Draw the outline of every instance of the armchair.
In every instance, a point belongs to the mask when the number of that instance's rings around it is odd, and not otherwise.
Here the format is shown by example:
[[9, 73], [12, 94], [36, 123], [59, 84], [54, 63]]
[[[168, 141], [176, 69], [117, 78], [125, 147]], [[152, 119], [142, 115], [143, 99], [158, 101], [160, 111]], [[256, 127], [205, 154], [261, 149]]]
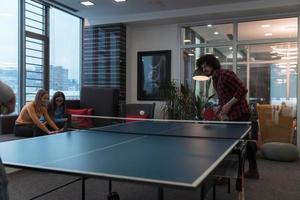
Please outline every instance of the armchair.
[[256, 109], [257, 107], [258, 119], [259, 127], [262, 141], [262, 145], [264, 143], [271, 142], [275, 142], [292, 143], [294, 138], [295, 126], [295, 121], [293, 116], [289, 116], [283, 115], [279, 110], [278, 112], [279, 107], [275, 107], [269, 104], [257, 104]]

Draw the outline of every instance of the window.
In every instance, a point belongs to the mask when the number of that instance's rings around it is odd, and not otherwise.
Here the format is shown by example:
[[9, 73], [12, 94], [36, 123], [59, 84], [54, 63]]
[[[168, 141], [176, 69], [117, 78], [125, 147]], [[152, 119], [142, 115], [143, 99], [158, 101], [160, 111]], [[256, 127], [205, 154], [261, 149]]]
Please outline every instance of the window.
[[36, 94], [37, 90], [42, 88], [46, 88], [47, 75], [45, 71], [47, 71], [48, 65], [47, 60], [48, 56], [47, 52], [48, 44], [48, 37], [46, 34], [46, 22], [47, 18], [46, 13], [46, 7], [43, 5], [35, 2], [31, 0], [26, 0], [25, 3], [25, 71], [26, 69], [25, 78], [25, 98], [26, 102], [33, 100]]
[[[288, 42], [284, 43], [275, 43], [255, 45], [243, 45], [239, 46], [238, 51], [241, 54], [245, 56], [237, 61], [237, 72], [239, 76], [249, 88], [249, 96], [250, 102], [254, 103], [259, 102], [279, 105], [283, 101], [291, 105], [295, 106], [296, 102], [296, 87], [297, 83], [296, 81], [297, 75], [296, 71], [297, 67], [297, 59], [293, 53], [297, 48], [297, 44], [294, 42]], [[247, 69], [249, 69], [248, 76], [247, 75]]]
[[[208, 24], [208, 25], [188, 27], [181, 28], [181, 43], [183, 46], [182, 52], [183, 64], [183, 68], [182, 72], [183, 76], [184, 84], [188, 86], [191, 90], [195, 91], [196, 96], [197, 95], [205, 93], [206, 87], [203, 87], [204, 83], [201, 83], [192, 79], [193, 73], [196, 67], [196, 62], [199, 57], [206, 54], [214, 54], [220, 61], [223, 68], [232, 69], [233, 63], [233, 24]], [[186, 45], [193, 46], [193, 48], [185, 47]]]
[[50, 85], [50, 95], [52, 95], [58, 90], [63, 91], [67, 99], [79, 99], [80, 87], [80, 75], [81, 53], [81, 20], [77, 17], [71, 15], [54, 8], [51, 8], [50, 11]]
[[[247, 44], [238, 46], [237, 67], [237, 73], [247, 86], [249, 89], [249, 97], [250, 103], [254, 104], [258, 102], [279, 105], [283, 103], [283, 102], [295, 108], [296, 108], [297, 84], [297, 75], [296, 71], [297, 67], [298, 51], [297, 42], [298, 22], [297, 18], [287, 18], [283, 19], [266, 20], [250, 22], [245, 22], [238, 24], [238, 39]], [[249, 34], [249, 29], [254, 30]]]
[[247, 22], [239, 23], [238, 26], [238, 40], [241, 41], [261, 40], [272, 39], [279, 39], [296, 38], [297, 36], [297, 18], [283, 18], [285, 19], [280, 19], [266, 20]]
[[[81, 61], [81, 43], [82, 21], [79, 17], [73, 16], [50, 6], [39, 1], [31, 0], [0, 0], [0, 24], [1, 28], [0, 35], [0, 79], [12, 87], [16, 95], [16, 111], [18, 112], [25, 102], [33, 100], [38, 89], [43, 88], [50, 91], [50, 95], [56, 90], [63, 90], [68, 98], [79, 98]], [[49, 66], [49, 55], [50, 51], [49, 46], [49, 41], [51, 41], [51, 69]], [[52, 20], [49, 24], [49, 16]], [[24, 21], [19, 19], [24, 17]], [[49, 33], [51, 29], [51, 38]], [[51, 81], [48, 80], [51, 75]], [[20, 11], [24, 8], [24, 12]], [[23, 16], [20, 16], [21, 12]]]
[[186, 27], [182, 28], [182, 43], [183, 45], [196, 44], [208, 44], [225, 43], [233, 40], [233, 24], [217, 24], [211, 25], [213, 24], [207, 24], [209, 25], [200, 26]]
[[0, 35], [0, 79], [9, 85], [10, 85], [15, 93], [17, 98], [16, 111], [18, 110], [19, 94], [18, 81], [19, 83], [18, 74], [19, 72], [18, 65], [18, 16], [19, 18], [18, 11], [18, 0], [0, 0], [0, 26], [1, 28]]

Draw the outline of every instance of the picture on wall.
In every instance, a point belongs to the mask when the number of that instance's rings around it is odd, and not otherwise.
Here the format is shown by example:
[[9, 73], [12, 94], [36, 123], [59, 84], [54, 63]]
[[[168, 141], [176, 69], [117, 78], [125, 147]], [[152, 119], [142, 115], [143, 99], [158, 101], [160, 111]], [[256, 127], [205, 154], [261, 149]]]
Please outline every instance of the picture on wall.
[[161, 89], [162, 86], [170, 83], [171, 77], [171, 50], [164, 50], [162, 51], [156, 51], [138, 52], [138, 100], [164, 100], [164, 95]]

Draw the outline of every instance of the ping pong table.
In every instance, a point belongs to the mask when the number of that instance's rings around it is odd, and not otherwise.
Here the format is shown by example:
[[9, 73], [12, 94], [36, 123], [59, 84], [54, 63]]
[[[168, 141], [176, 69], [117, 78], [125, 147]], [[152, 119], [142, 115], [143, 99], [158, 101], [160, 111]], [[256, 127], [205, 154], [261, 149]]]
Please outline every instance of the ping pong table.
[[203, 185], [204, 181], [221, 162], [251, 130], [250, 124], [210, 124], [151, 121], [143, 121], [117, 124], [86, 130], [79, 130], [66, 132], [58, 134], [25, 139], [5, 142], [0, 143], [0, 154], [4, 165], [9, 166], [64, 173], [76, 175], [82, 178], [82, 200], [85, 196], [84, 189], [85, 185], [84, 180], [89, 177], [95, 177], [109, 180], [109, 192], [111, 192], [111, 181], [114, 180], [152, 184], [158, 187], [158, 199], [163, 199], [163, 187], [178, 187], [184, 189], [196, 189]]

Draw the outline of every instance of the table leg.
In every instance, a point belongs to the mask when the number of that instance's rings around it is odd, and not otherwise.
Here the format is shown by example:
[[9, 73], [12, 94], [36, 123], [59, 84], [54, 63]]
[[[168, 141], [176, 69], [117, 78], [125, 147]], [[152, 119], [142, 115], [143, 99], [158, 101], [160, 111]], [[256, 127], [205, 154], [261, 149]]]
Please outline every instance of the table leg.
[[163, 189], [160, 185], [158, 188], [158, 200], [163, 200], [164, 198], [164, 194]]
[[82, 178], [82, 198], [80, 199], [85, 200], [85, 179], [87, 178], [83, 177]]
[[204, 200], [205, 198], [205, 185], [206, 184], [202, 183], [201, 188], [201, 200]]

